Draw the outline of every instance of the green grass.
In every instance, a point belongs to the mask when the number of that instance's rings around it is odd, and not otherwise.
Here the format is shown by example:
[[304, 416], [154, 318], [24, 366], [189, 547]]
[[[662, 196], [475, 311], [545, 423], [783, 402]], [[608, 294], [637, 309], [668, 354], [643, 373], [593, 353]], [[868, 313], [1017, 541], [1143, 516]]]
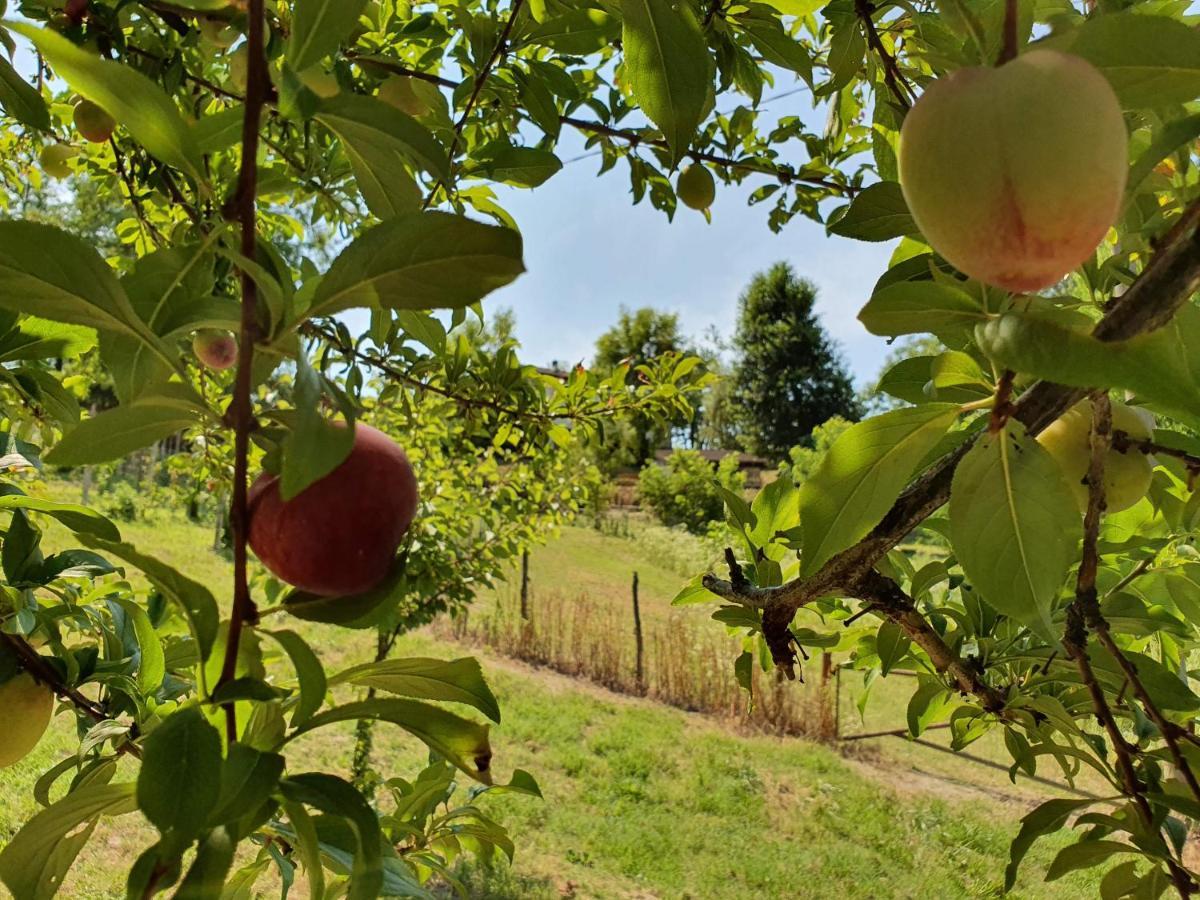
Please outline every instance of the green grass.
[[[835, 750], [801, 741], [738, 733], [723, 723], [602, 690], [484, 654], [482, 658], [505, 715], [493, 732], [496, 772], [501, 779], [518, 766], [536, 773], [546, 800], [509, 795], [485, 801], [490, 811], [510, 828], [519, 850], [514, 867], [490, 873], [465, 868], [473, 896], [496, 898], [663, 898], [997, 896], [1016, 820], [1029, 802], [1002, 803], [953, 783], [976, 774], [1003, 788], [1003, 776], [966, 769], [913, 781], [913, 770], [931, 770], [910, 745], [895, 740], [864, 756], [845, 758]], [[533, 555], [534, 586], [547, 582], [627, 602], [626, 576], [636, 566], [643, 580], [643, 600], [652, 615], [664, 614], [681, 578], [677, 573], [636, 558], [636, 542], [569, 527], [559, 542]], [[62, 896], [98, 899], [123, 896], [123, 872], [155, 835], [134, 815], [103, 825], [80, 859]], [[208, 550], [210, 531], [166, 515], [121, 526], [126, 538], [143, 550], [169, 560], [225, 598], [230, 577], [228, 560]], [[74, 749], [76, 738], [66, 716], [59, 716], [46, 740], [30, 758], [0, 774], [6, 802], [0, 812], [0, 843], [37, 809], [30, 790], [39, 773]], [[1047, 885], [1038, 880], [1061, 837], [1038, 846], [1028, 860], [1016, 896], [1069, 898], [1096, 895], [1096, 879], [1078, 875]], [[349, 725], [321, 731], [296, 743], [293, 752], [305, 768], [346, 771], [353, 731]], [[368, 656], [371, 636], [302, 625], [331, 672]], [[422, 764], [423, 749], [401, 734], [380, 729], [375, 761], [384, 774], [411, 775]], [[420, 634], [405, 638], [397, 652], [455, 657], [464, 649]], [[48, 528], [53, 543], [66, 537]]]

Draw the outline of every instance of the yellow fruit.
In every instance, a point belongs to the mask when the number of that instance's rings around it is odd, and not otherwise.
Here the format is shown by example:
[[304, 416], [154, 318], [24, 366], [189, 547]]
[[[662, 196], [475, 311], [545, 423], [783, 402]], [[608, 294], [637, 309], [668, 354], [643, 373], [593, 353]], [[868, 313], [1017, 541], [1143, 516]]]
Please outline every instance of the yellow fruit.
[[116, 123], [114, 119], [100, 107], [94, 103], [85, 99], [80, 101], [74, 108], [73, 118], [77, 131], [87, 140], [94, 143], [103, 143], [108, 141], [115, 131]]
[[1125, 185], [1128, 163], [1128, 138], [1120, 106], [1106, 79], [1081, 58], [1050, 50], [1033, 50], [997, 68], [963, 68], [933, 83], [905, 117], [900, 140], [900, 179], [905, 199], [919, 228], [932, 247], [958, 269], [976, 279], [1017, 293], [1049, 287], [1089, 258], [1117, 217]]
[[209, 43], [221, 49], [226, 49], [232, 46], [239, 38], [240, 32], [223, 19], [217, 18], [203, 18], [200, 23], [200, 32], [203, 39]]
[[63, 144], [51, 144], [42, 149], [40, 156], [40, 164], [47, 175], [57, 179], [62, 179], [68, 177], [72, 174], [72, 170], [68, 162], [79, 153], [76, 148]]
[[0, 685], [0, 708], [3, 712], [5, 722], [0, 734], [0, 767], [10, 766], [22, 759], [34, 749], [48, 727], [54, 708], [54, 695], [48, 688], [38, 683], [28, 673], [20, 673]]
[[[1059, 465], [1082, 511], [1086, 511], [1088, 500], [1087, 472], [1090, 464], [1090, 436], [1092, 425], [1092, 410], [1090, 402], [1083, 400], [1046, 428], [1037, 439]], [[1112, 449], [1105, 458], [1105, 496], [1108, 512], [1118, 512], [1132, 506], [1145, 496], [1151, 483], [1153, 466], [1149, 458], [1135, 449], [1124, 453]], [[1152, 417], [1123, 404], [1113, 403], [1113, 428], [1127, 433], [1135, 439], [1149, 439], [1152, 435]]]
[[244, 45], [229, 57], [229, 84], [237, 93], [245, 93], [248, 83], [248, 51]]
[[394, 75], [385, 80], [379, 89], [378, 98], [407, 114], [414, 117], [421, 117], [429, 112], [430, 108], [423, 98], [419, 96], [414, 88], [413, 79], [408, 76]]
[[678, 198], [687, 206], [693, 209], [701, 211], [709, 209], [715, 198], [715, 182], [710, 172], [701, 164], [697, 163], [684, 168], [678, 178], [676, 188]]
[[330, 73], [315, 68], [306, 70], [298, 74], [298, 78], [308, 89], [321, 98], [331, 98], [340, 93], [341, 89], [336, 77]]

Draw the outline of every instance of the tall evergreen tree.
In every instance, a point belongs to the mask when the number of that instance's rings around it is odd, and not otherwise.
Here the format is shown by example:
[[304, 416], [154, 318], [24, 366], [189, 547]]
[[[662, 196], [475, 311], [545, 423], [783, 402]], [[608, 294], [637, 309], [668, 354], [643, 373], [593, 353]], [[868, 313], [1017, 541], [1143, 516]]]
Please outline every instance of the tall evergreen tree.
[[813, 429], [835, 415], [856, 421], [862, 412], [850, 377], [836, 344], [828, 336], [815, 313], [816, 287], [798, 276], [787, 263], [779, 263], [756, 275], [741, 297], [739, 318], [734, 344], [738, 357], [734, 373], [734, 396], [743, 417], [743, 440], [748, 450], [776, 460], [786, 459], [791, 448], [808, 442]]

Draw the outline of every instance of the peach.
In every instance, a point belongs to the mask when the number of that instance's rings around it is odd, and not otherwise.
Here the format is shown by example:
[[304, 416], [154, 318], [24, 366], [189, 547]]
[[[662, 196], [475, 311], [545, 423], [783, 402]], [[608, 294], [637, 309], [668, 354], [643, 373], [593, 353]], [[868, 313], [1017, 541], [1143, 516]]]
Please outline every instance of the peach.
[[900, 183], [910, 211], [928, 243], [958, 269], [975, 279], [1015, 292], [1034, 291], [1054, 284], [1089, 258], [1118, 216], [1128, 170], [1128, 137], [1121, 110], [1112, 88], [1099, 72], [1083, 59], [1052, 50], [1032, 50], [997, 68], [972, 67], [958, 70], [934, 82], [906, 115], [900, 138]]
[[[1087, 510], [1089, 494], [1086, 478], [1091, 458], [1090, 444], [1092, 424], [1092, 410], [1090, 402], [1085, 400], [1075, 405], [1040, 433], [1037, 440], [1058, 463], [1082, 512]], [[1136, 450], [1123, 452], [1111, 449], [1105, 457], [1104, 475], [1106, 507], [1108, 512], [1119, 512], [1136, 504], [1149, 491], [1154, 466], [1146, 455]], [[1135, 439], [1148, 440], [1153, 434], [1153, 416], [1120, 403], [1112, 403], [1113, 429], [1123, 431]]]
[[278, 477], [263, 473], [250, 489], [249, 544], [265, 567], [285, 583], [318, 596], [335, 597], [365, 593], [386, 578], [418, 507], [418, 488], [415, 475], [404, 451], [382, 431], [357, 423], [351, 453], [337, 468], [288, 501], [283, 500]]
[[20, 672], [0, 685], [0, 710], [4, 711], [5, 727], [0, 738], [0, 767], [11, 766], [25, 757], [35, 748], [48, 728], [54, 710], [54, 695], [48, 688], [34, 680], [28, 673]]
[[116, 123], [114, 119], [98, 105], [88, 100], [81, 100], [74, 108], [73, 119], [77, 130], [87, 141], [95, 143], [105, 143], [110, 139], [115, 131]]
[[238, 357], [238, 344], [233, 335], [226, 332], [205, 330], [197, 332], [193, 338], [193, 351], [200, 362], [212, 370], [219, 371], [227, 370], [236, 364]]

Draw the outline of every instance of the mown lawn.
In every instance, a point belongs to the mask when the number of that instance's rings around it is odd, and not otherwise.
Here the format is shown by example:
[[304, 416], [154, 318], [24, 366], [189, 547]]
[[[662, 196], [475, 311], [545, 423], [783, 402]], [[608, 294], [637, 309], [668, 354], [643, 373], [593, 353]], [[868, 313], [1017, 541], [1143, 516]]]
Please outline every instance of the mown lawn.
[[[487, 802], [491, 812], [508, 825], [519, 848], [514, 866], [494, 872], [464, 871], [474, 896], [496, 898], [577, 898], [970, 897], [997, 896], [1016, 819], [1029, 802], [1000, 803], [983, 794], [912, 785], [903, 765], [875, 753], [865, 761], [845, 758], [832, 749], [796, 740], [741, 734], [721, 723], [484, 655], [483, 661], [505, 715], [493, 732], [496, 772], [503, 779], [516, 767], [534, 772], [541, 784], [546, 800], [506, 795]], [[77, 866], [62, 896], [91, 899], [123, 897], [123, 871], [154, 838], [149, 828], [132, 815], [103, 826]], [[173, 562], [223, 596], [230, 576], [227, 560], [207, 550], [210, 531], [172, 517], [121, 525], [127, 541]], [[552, 564], [598, 586], [614, 583], [587, 567], [603, 559], [615, 570], [654, 571], [655, 566], [635, 557], [636, 542], [569, 528], [559, 542], [534, 556], [535, 570], [550, 573]], [[57, 718], [53, 732], [32, 757], [0, 774], [6, 802], [0, 810], [0, 844], [37, 808], [30, 791], [38, 775], [75, 746], [66, 717]], [[1080, 876], [1045, 885], [1039, 878], [1061, 838], [1038, 847], [1028, 860], [1016, 896], [1071, 898], [1096, 895], [1096, 880]], [[308, 736], [293, 748], [305, 769], [345, 769], [350, 757], [351, 727], [345, 726]], [[331, 672], [368, 655], [371, 636], [303, 626]], [[410, 775], [423, 763], [423, 749], [399, 734], [380, 731], [376, 765], [387, 774]], [[463, 649], [419, 634], [405, 638], [397, 652], [445, 657], [463, 655]], [[677, 574], [660, 569], [649, 603], [668, 603]]]

